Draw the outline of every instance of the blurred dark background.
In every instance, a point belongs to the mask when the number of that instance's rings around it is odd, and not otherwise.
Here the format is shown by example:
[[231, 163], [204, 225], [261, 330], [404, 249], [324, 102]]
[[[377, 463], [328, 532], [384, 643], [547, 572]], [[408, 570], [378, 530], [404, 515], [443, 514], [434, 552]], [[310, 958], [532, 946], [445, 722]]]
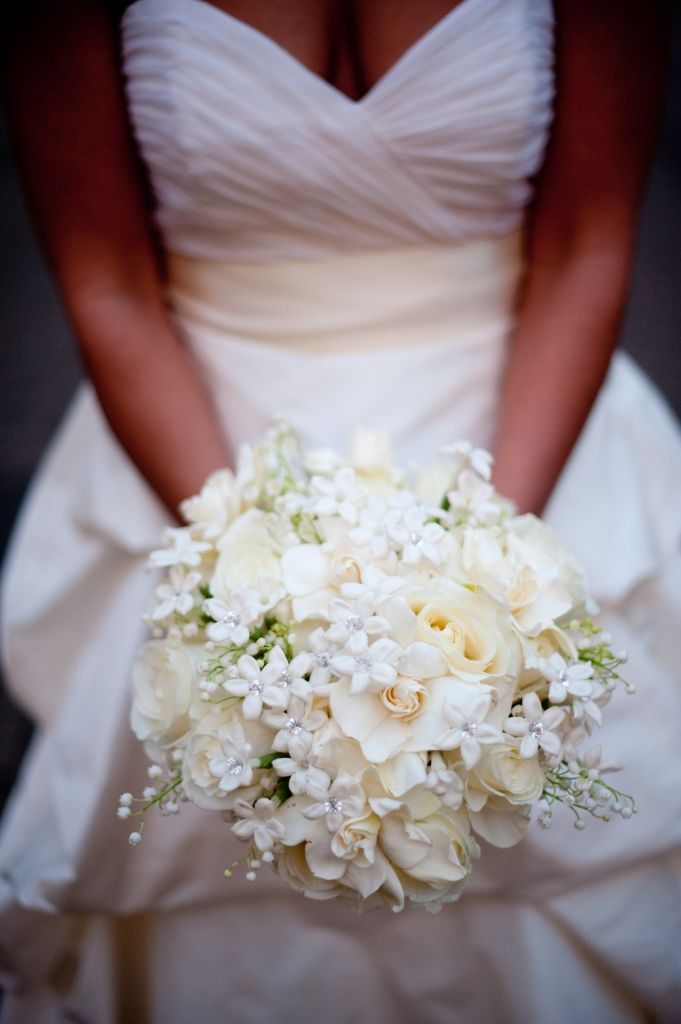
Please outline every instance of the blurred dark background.
[[[38, 250], [24, 207], [4, 125], [0, 125], [0, 331], [3, 342], [0, 382], [0, 554], [5, 546], [13, 521], [34, 468], [79, 378], [79, 364], [57, 295]], [[680, 416], [681, 410], [681, 10], [675, 10], [668, 91], [664, 119], [642, 218], [631, 296], [621, 342], [660, 387]], [[30, 734], [30, 725], [0, 691], [0, 807], [8, 791]]]

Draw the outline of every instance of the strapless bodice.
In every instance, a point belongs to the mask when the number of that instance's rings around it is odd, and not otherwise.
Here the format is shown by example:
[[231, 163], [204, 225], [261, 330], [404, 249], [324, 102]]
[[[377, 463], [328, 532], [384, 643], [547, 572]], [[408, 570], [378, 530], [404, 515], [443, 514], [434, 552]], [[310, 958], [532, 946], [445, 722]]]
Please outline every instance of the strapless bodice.
[[551, 114], [553, 13], [550, 0], [463, 0], [415, 42], [361, 100], [354, 102], [258, 30], [203, 0], [134, 0], [122, 22], [123, 57], [130, 113], [140, 149], [150, 172], [164, 244], [171, 251], [198, 258], [257, 262], [281, 259], [318, 259], [347, 252], [469, 240], [505, 234], [518, 227], [531, 193], [530, 180], [541, 160]]

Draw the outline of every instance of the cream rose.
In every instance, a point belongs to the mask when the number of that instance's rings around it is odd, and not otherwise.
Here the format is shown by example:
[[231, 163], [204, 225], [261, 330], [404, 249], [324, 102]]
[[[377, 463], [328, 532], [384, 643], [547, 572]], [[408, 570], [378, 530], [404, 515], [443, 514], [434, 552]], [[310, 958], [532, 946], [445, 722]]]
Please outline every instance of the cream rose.
[[424, 819], [415, 820], [402, 810], [387, 815], [382, 821], [379, 836], [379, 844], [390, 860], [401, 872], [400, 877], [405, 893], [410, 900], [421, 905], [430, 905], [436, 910], [438, 905], [456, 900], [463, 890], [471, 871], [471, 858], [478, 855], [479, 851], [477, 844], [470, 834], [464, 813], [444, 809]]
[[[189, 710], [198, 681], [195, 664], [190, 655], [191, 646], [170, 639], [148, 641], [142, 648], [133, 666], [132, 677], [133, 701], [131, 711], [131, 726], [137, 738], [143, 741], [172, 742], [184, 734], [190, 726]], [[197, 648], [197, 659], [200, 655], [201, 648]]]
[[533, 804], [540, 799], [544, 784], [544, 776], [536, 758], [521, 758], [516, 744], [502, 743], [487, 747], [474, 770], [477, 781], [488, 793], [501, 797], [513, 805]]
[[500, 606], [481, 589], [472, 591], [451, 581], [444, 581], [435, 587], [426, 587], [405, 596], [417, 619], [416, 639], [435, 647], [443, 655], [452, 674], [467, 681], [492, 681], [496, 678], [517, 674], [522, 660], [519, 641]]
[[[255, 759], [271, 750], [272, 733], [259, 721], [245, 720], [234, 710], [212, 712], [199, 722], [189, 739], [183, 763], [183, 786], [189, 798], [198, 806], [211, 810], [230, 810], [237, 798], [252, 802], [260, 793], [260, 781], [265, 773], [254, 765]], [[225, 789], [221, 780], [229, 775], [233, 788]], [[234, 767], [224, 763], [230, 757]]]
[[227, 602], [233, 590], [258, 583], [266, 577], [274, 589], [281, 580], [281, 547], [268, 529], [266, 513], [253, 509], [240, 516], [227, 530], [220, 542], [220, 551], [210, 582], [210, 588], [214, 597]]

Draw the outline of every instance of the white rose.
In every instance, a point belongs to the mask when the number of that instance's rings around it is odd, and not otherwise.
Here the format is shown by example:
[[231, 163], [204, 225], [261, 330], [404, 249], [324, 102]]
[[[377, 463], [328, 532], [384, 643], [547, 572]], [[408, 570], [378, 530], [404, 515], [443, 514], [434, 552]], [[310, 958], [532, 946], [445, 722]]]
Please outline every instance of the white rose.
[[441, 462], [436, 462], [421, 470], [416, 483], [415, 492], [418, 499], [427, 505], [439, 507], [447, 493], [454, 485], [454, 465]]
[[431, 586], [423, 587], [405, 595], [417, 618], [416, 639], [434, 647], [443, 655], [452, 674], [463, 680], [492, 682], [496, 679], [518, 675], [521, 663], [520, 643], [504, 611], [496, 601], [479, 588], [474, 591], [448, 580], [441, 580]]
[[423, 730], [414, 733], [414, 721], [428, 709], [429, 694], [428, 685], [399, 675], [393, 684], [380, 692], [365, 691], [352, 696], [349, 679], [341, 679], [331, 689], [330, 704], [335, 720], [346, 735], [358, 741], [367, 760], [376, 763], [385, 762], [401, 750], [424, 750], [430, 747], [429, 739], [434, 743], [447, 727], [443, 719], [439, 719], [431, 726], [429, 735], [424, 735]]
[[491, 591], [500, 595], [508, 602], [520, 627], [527, 632], [547, 627], [557, 619], [577, 612], [587, 600], [583, 576], [572, 555], [558, 540], [548, 525], [533, 515], [516, 516], [503, 526], [466, 528], [462, 545], [463, 567], [472, 581], [481, 583]]
[[302, 842], [296, 845], [284, 847], [277, 856], [274, 866], [277, 872], [292, 888], [310, 898], [319, 900], [332, 899], [343, 895], [345, 887], [336, 880], [329, 880], [316, 877], [312, 872], [307, 861], [305, 851], [306, 844]]
[[226, 602], [234, 590], [257, 584], [264, 579], [269, 580], [273, 590], [281, 581], [281, 568], [280, 547], [267, 526], [267, 516], [258, 510], [252, 509], [238, 518], [227, 530], [219, 543], [220, 553], [215, 565], [209, 586], [214, 597]]
[[400, 877], [405, 893], [410, 900], [431, 909], [437, 909], [445, 903], [458, 899], [465, 886], [471, 871], [470, 858], [479, 854], [477, 844], [470, 834], [465, 814], [442, 808], [426, 818], [414, 819], [402, 810], [387, 815], [383, 818], [379, 835], [379, 844], [393, 865], [401, 871]]
[[540, 799], [544, 786], [545, 778], [536, 758], [520, 758], [518, 746], [510, 743], [501, 743], [486, 747], [480, 760], [474, 770], [474, 775], [482, 787], [489, 793], [503, 798], [513, 805], [533, 804]]
[[[238, 798], [250, 801], [261, 794], [261, 780], [267, 773], [254, 766], [253, 762], [259, 757], [270, 752], [273, 733], [258, 720], [245, 720], [234, 708], [226, 711], [213, 711], [198, 723], [191, 735], [186, 747], [182, 773], [184, 789], [187, 795], [197, 806], [212, 810], [229, 810]], [[239, 785], [237, 774], [233, 773], [234, 788], [227, 790], [221, 786], [220, 761], [225, 759], [225, 754], [234, 756], [237, 768], [239, 763], [243, 766], [243, 784]]]
[[404, 483], [405, 475], [401, 469], [393, 464], [388, 437], [386, 433], [359, 428], [353, 433], [350, 449], [350, 463], [357, 473], [359, 482], [367, 485], [375, 494], [388, 494], [393, 492]]
[[[149, 641], [142, 648], [135, 661], [132, 671], [133, 700], [130, 719], [132, 728], [138, 739], [171, 742], [183, 735], [189, 727], [190, 723], [188, 714], [195, 688], [198, 684], [195, 662], [190, 655], [188, 646], [171, 639]], [[200, 648], [196, 648], [196, 658], [200, 657]]]

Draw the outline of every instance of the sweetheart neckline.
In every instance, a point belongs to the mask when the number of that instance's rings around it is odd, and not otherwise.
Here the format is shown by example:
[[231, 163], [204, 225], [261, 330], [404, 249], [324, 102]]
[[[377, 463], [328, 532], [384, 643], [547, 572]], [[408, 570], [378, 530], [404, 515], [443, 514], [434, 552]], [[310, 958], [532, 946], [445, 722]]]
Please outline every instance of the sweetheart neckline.
[[[423, 33], [411, 43], [362, 96], [354, 99], [305, 64], [285, 47], [253, 25], [219, 7], [210, 0], [172, 0], [179, 5], [195, 6], [198, 10], [203, 9], [218, 22], [234, 26], [236, 30], [258, 40], [288, 62], [298, 72], [351, 108], [360, 109], [368, 105], [382, 90], [388, 81], [394, 78], [416, 55], [430, 44], [432, 40], [448, 27], [456, 20], [456, 15], [480, 2], [480, 0], [460, 0]], [[134, 8], [142, 6], [150, 0], [133, 0], [126, 10], [126, 14]]]

